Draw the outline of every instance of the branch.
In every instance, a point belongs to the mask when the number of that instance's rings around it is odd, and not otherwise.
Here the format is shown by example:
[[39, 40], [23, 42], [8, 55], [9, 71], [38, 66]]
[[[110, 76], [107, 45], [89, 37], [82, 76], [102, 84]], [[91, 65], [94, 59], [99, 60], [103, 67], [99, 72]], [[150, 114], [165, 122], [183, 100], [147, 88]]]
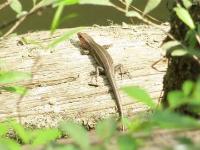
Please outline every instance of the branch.
[[0, 10], [6, 7], [10, 4], [11, 1], [7, 0], [6, 2], [0, 5]]
[[4, 28], [14, 23], [15, 23], [12, 28], [3, 35], [3, 38], [7, 36], [13, 32], [27, 17], [44, 8], [46, 8], [52, 4], [47, 5], [44, 7], [40, 5], [40, 2], [39, 4], [34, 6], [28, 13], [18, 18], [16, 18], [7, 23], [2, 25], [1, 27], [0, 25], [0, 29]]

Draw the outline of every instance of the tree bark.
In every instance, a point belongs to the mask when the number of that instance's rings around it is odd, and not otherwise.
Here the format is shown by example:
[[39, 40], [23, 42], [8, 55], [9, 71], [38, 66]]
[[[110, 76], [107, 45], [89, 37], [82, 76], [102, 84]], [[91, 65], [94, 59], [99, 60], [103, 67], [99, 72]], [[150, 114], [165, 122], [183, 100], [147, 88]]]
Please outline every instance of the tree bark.
[[[29, 127], [51, 127], [56, 126], [58, 122], [64, 119], [72, 119], [82, 123], [89, 128], [93, 128], [96, 122], [100, 119], [112, 116], [118, 117], [118, 114], [112, 92], [105, 76], [99, 77], [99, 87], [88, 86], [91, 79], [90, 73], [95, 70], [95, 61], [89, 56], [81, 55], [79, 47], [73, 45], [74, 41], [78, 41], [78, 37], [74, 36], [69, 40], [65, 40], [52, 49], [43, 48], [57, 38], [63, 35], [69, 29], [59, 29], [52, 37], [47, 30], [16, 36], [9, 37], [0, 41], [0, 58], [4, 65], [1, 65], [1, 70], [11, 70], [28, 72], [32, 72], [33, 78], [30, 80], [24, 80], [13, 85], [23, 85], [29, 89], [27, 94], [23, 97], [13, 93], [1, 91], [0, 98], [0, 120], [2, 121], [8, 118], [14, 118]], [[141, 25], [123, 28], [119, 26], [103, 27], [94, 27], [85, 29], [81, 32], [86, 32], [93, 37], [96, 42], [102, 45], [107, 44], [113, 44], [108, 50], [114, 60], [114, 64], [123, 64], [132, 76], [131, 79], [126, 76], [121, 80], [119, 75], [116, 75], [117, 85], [120, 87], [131, 85], [137, 85], [147, 90], [156, 103], [162, 90], [162, 84], [164, 72], [166, 66], [166, 62], [162, 61], [155, 66], [159, 71], [155, 70], [151, 66], [154, 62], [161, 58], [161, 50], [159, 47], [166, 36], [160, 30], [151, 26]], [[124, 112], [126, 116], [133, 116], [148, 109], [147, 107], [136, 101], [131, 99], [120, 90]], [[29, 43], [22, 44], [20, 40], [24, 37], [38, 44]], [[160, 26], [167, 31], [169, 27], [165, 25]]]

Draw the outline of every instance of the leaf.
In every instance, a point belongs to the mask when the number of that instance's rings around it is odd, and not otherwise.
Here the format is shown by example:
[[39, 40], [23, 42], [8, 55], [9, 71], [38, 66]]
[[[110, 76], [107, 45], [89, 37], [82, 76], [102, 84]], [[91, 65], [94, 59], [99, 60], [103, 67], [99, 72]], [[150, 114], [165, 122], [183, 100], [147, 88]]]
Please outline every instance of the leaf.
[[26, 79], [30, 79], [31, 78], [31, 74], [29, 73], [22, 72], [16, 71], [9, 71], [5, 72], [1, 71], [0, 74], [0, 83], [10, 83], [15, 82]]
[[116, 122], [112, 119], [109, 119], [101, 121], [97, 124], [96, 128], [96, 132], [97, 134], [101, 139], [105, 141], [109, 141], [112, 136], [113, 136], [116, 131], [117, 127], [116, 126]]
[[173, 51], [171, 53], [172, 56], [183, 56], [187, 54], [188, 54], [188, 50], [187, 50], [183, 48], [179, 49], [180, 48], [175, 49], [177, 48], [173, 49]]
[[195, 25], [191, 16], [188, 11], [189, 10], [187, 10], [181, 6], [180, 5], [176, 5], [178, 6], [174, 8], [174, 10], [176, 13], [176, 14], [180, 20], [184, 22], [189, 28], [194, 30], [195, 29]]
[[56, 29], [58, 26], [60, 22], [60, 18], [64, 8], [64, 5], [59, 5], [54, 16], [51, 26], [51, 33], [53, 33]]
[[0, 138], [0, 149], [3, 150], [21, 150], [20, 145], [18, 143], [11, 139], [5, 138]]
[[98, 5], [110, 6], [114, 6], [113, 5], [109, 0], [79, 0], [80, 5], [81, 4], [85, 4]]
[[195, 35], [196, 35], [196, 31], [194, 30], [190, 30], [192, 29], [188, 30], [185, 36], [185, 40], [188, 44], [189, 42], [189, 47], [191, 48], [195, 48], [197, 41]]
[[190, 0], [182, 0], [183, 4], [186, 9], [189, 9], [192, 5], [192, 1]]
[[200, 128], [200, 125], [197, 119], [196, 121], [194, 118], [188, 116], [177, 114], [179, 113], [172, 112], [168, 110], [164, 110], [166, 111], [158, 111], [154, 113], [152, 118], [151, 119], [152, 122], [156, 125], [156, 123], [159, 127], [169, 129], [173, 128], [172, 129], [178, 128], [176, 129], [185, 128]]
[[167, 51], [171, 49], [173, 47], [181, 46], [181, 43], [177, 41], [169, 41], [167, 42], [162, 45], [162, 49], [166, 50]]
[[30, 141], [28, 133], [23, 126], [18, 123], [15, 121], [10, 121], [10, 125], [12, 129], [13, 127], [13, 130], [17, 133], [15, 134], [19, 136], [19, 138], [24, 142], [22, 143], [28, 144]]
[[45, 128], [47, 129], [41, 129], [35, 130], [31, 133], [32, 135], [32, 145], [34, 146], [39, 145], [43, 145], [49, 143], [51, 141], [53, 141], [58, 138], [61, 137], [61, 132], [57, 129], [49, 129]]
[[128, 11], [126, 14], [127, 17], [135, 17], [139, 19], [142, 19], [142, 17], [138, 12], [134, 11]]
[[76, 141], [76, 145], [77, 144], [82, 148], [80, 149], [87, 150], [88, 150], [90, 146], [89, 139], [87, 132], [83, 127], [73, 122], [69, 121], [64, 121], [60, 123], [59, 129], [61, 129], [61, 131], [62, 131], [74, 140], [75, 143]]
[[189, 81], [185, 81], [182, 87], [183, 93], [187, 96], [189, 96], [191, 94], [194, 87], [194, 83], [193, 82], [188, 80]]
[[154, 9], [160, 4], [161, 0], [148, 0], [147, 4], [146, 5], [143, 13], [144, 15], [148, 13]]
[[136, 141], [136, 140], [129, 135], [122, 135], [118, 137], [117, 141], [119, 148], [119, 150], [137, 150], [138, 148]]
[[58, 38], [48, 45], [48, 48], [53, 48], [54, 47], [65, 40], [69, 39], [71, 36], [81, 30], [83, 28], [75, 28], [71, 29], [65, 33], [63, 34], [64, 35]]
[[52, 6], [55, 2], [56, 4], [56, 0], [43, 0], [39, 2], [38, 7], [44, 7], [52, 4]]
[[170, 108], [175, 109], [173, 108], [177, 108], [177, 107], [182, 105], [188, 102], [188, 101], [185, 97], [184, 93], [180, 91], [172, 91], [168, 93], [167, 97], [168, 103], [169, 101]]
[[1, 87], [0, 89], [6, 90], [6, 91], [19, 94], [21, 95], [25, 95], [27, 93], [28, 89], [24, 87], [18, 86], [12, 86], [8, 87]]
[[3, 122], [1, 123], [0, 124], [0, 137], [5, 136], [9, 129], [9, 127]]
[[22, 11], [15, 16], [18, 18], [19, 18], [26, 15], [28, 12], [26, 11]]
[[182, 56], [190, 53], [191, 52], [187, 49], [183, 48], [183, 47], [179, 41], [168, 41], [170, 42], [165, 42], [167, 43], [163, 44], [162, 49], [163, 49], [167, 52], [171, 53], [172, 56]]
[[197, 100], [196, 101], [200, 102], [200, 78], [199, 78], [196, 83], [195, 88], [193, 93], [193, 97]]
[[155, 108], [156, 106], [156, 105], [153, 101], [153, 100], [146, 91], [138, 87], [134, 86], [131, 86], [127, 87], [123, 87], [122, 90], [126, 93], [132, 98], [137, 100], [138, 101], [142, 102], [147, 105], [151, 108]]
[[13, 10], [18, 14], [22, 12], [22, 6], [19, 0], [11, 0], [10, 6], [12, 9]]
[[60, 5], [72, 5], [80, 3], [79, 2], [79, 0], [57, 0], [55, 6]]

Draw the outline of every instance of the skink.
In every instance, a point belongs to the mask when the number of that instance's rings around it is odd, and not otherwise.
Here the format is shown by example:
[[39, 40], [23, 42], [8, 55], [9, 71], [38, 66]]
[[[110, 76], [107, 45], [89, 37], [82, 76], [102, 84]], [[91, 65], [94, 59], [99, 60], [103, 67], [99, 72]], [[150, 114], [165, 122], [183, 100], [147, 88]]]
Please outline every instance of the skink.
[[106, 75], [110, 84], [116, 100], [116, 103], [118, 110], [120, 118], [121, 119], [123, 118], [123, 114], [121, 102], [121, 98], [117, 87], [115, 78], [114, 73], [114, 68], [113, 61], [110, 55], [105, 48], [101, 46], [94, 41], [92, 37], [85, 33], [79, 33], [81, 32], [77, 33], [78, 37], [80, 41], [80, 46], [84, 49], [85, 49], [89, 50], [89, 54], [94, 58], [99, 66], [103, 68]]

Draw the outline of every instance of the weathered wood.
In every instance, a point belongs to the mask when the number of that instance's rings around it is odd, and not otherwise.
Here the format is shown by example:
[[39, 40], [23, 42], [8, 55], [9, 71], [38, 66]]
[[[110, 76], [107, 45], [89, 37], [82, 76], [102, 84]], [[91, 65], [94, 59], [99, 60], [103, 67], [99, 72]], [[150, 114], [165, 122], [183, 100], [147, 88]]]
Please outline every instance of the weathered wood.
[[[0, 121], [8, 117], [20, 119], [23, 124], [36, 127], [42, 127], [55, 126], [61, 119], [73, 119], [93, 128], [94, 123], [101, 118], [107, 117], [113, 115], [118, 116], [114, 100], [105, 76], [99, 77], [99, 87], [88, 86], [88, 83], [91, 79], [90, 74], [94, 69], [95, 63], [91, 57], [80, 54], [80, 49], [76, 47], [68, 40], [64, 41], [53, 49], [44, 49], [37, 45], [30, 44], [20, 45], [19, 40], [23, 37], [39, 41], [42, 45], [47, 45], [68, 30], [62, 29], [57, 31], [55, 35], [51, 37], [48, 31], [43, 31], [10, 37], [0, 41], [0, 59], [5, 65], [1, 66], [1, 70], [15, 70], [19, 71], [32, 72], [34, 78], [30, 81], [23, 81], [17, 84], [23, 85], [29, 88], [28, 94], [21, 98], [16, 94], [3, 91], [0, 95]], [[119, 26], [105, 27], [94, 27], [83, 30], [90, 35], [100, 44], [112, 44], [112, 47], [108, 50], [114, 60], [115, 64], [123, 64], [125, 68], [129, 71], [132, 76], [131, 80], [126, 75], [122, 81], [119, 75], [116, 75], [117, 83], [119, 87], [130, 85], [136, 85], [145, 88], [156, 101], [162, 91], [162, 83], [164, 72], [155, 71], [151, 66], [154, 62], [161, 58], [161, 50], [159, 47], [165, 36], [160, 30], [150, 26], [140, 25], [136, 26], [131, 26], [125, 29]], [[147, 107], [129, 98], [122, 92], [120, 92], [123, 102], [123, 108], [126, 116], [132, 116], [147, 109]], [[161, 61], [156, 67], [160, 70], [165, 70], [166, 63]], [[163, 25], [162, 28], [168, 31], [168, 26]], [[79, 39], [75, 36], [71, 39], [75, 41]]]

